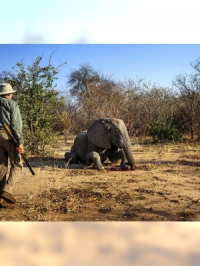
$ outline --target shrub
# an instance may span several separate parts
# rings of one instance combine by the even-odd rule
[[[174,126],[172,122],[168,123],[162,122],[152,122],[148,128],[147,130],[149,137],[150,135],[153,139],[153,142],[164,141],[168,140],[169,141],[180,141],[181,139],[181,134],[179,130]]]

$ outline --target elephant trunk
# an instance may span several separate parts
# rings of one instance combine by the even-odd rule
[[[128,139],[126,138],[125,142],[124,140],[123,149],[126,156],[126,158],[128,162],[128,164],[132,167],[130,168],[134,170],[136,169],[135,162],[132,152],[130,140],[128,137]]]

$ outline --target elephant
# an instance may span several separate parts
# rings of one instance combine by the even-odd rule
[[[113,163],[118,163],[116,162],[121,161],[120,165],[122,169],[126,169],[131,168],[132,170],[136,169],[135,163],[131,149],[131,145],[127,130],[123,120],[114,118],[99,118],[92,123],[89,127],[87,131],[84,131],[78,134],[75,139],[70,151],[65,153],[65,157],[66,165],[70,163],[76,163],[80,162],[85,163],[88,165],[93,165],[93,167],[100,170],[104,168],[103,163],[108,159]]]

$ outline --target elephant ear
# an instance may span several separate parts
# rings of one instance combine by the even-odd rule
[[[108,138],[105,127],[106,123],[105,119],[104,119],[101,118],[94,121],[89,128],[87,132],[88,132],[88,141],[92,143],[98,147],[102,148],[103,149],[109,149],[111,148],[111,144]]]

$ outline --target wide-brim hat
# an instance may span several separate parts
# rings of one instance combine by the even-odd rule
[[[3,83],[5,84],[0,84],[0,95],[10,94],[11,93],[15,93],[16,91],[17,90],[13,90],[12,86],[8,83]]]

